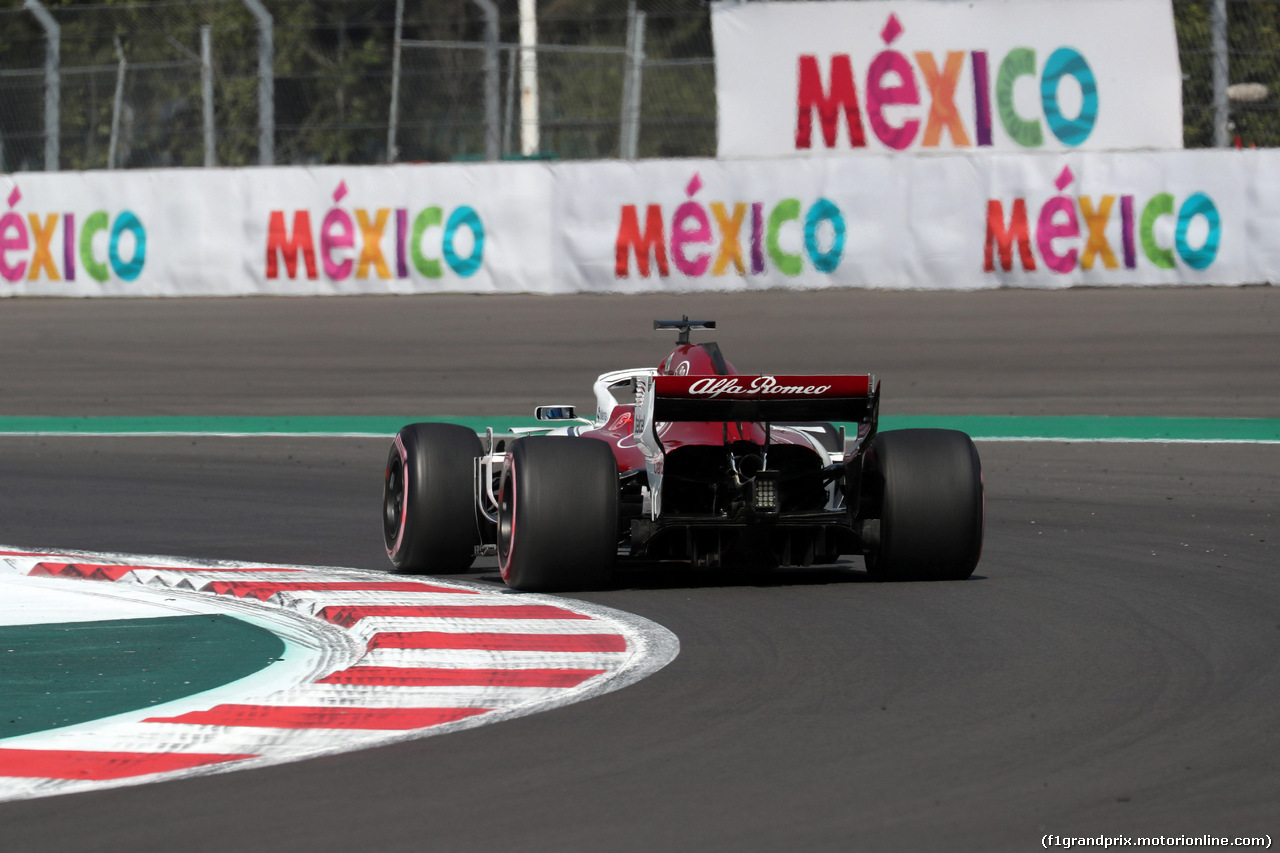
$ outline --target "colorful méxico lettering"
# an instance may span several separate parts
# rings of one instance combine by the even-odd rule
[[[820,198],[805,211],[799,198],[778,200],[767,212],[765,202],[711,202],[707,207],[692,198],[703,188],[699,174],[695,174],[685,189],[688,199],[677,207],[668,221],[659,204],[647,204],[642,225],[636,204],[622,205],[615,247],[615,277],[630,278],[630,260],[633,255],[639,276],[648,278],[655,265],[659,276],[670,277],[672,261],[679,273],[691,277],[726,275],[731,267],[738,276],[765,274],[768,268],[766,260],[786,276],[799,276],[803,270],[806,256],[816,271],[834,273],[842,260],[846,237],[846,222],[840,209],[828,199]],[[788,252],[782,245],[783,228],[802,227],[803,254]],[[670,221],[670,238],[667,234],[666,222]]]
[[[467,204],[457,207],[446,217],[441,206],[426,206],[416,213],[411,220],[407,208],[369,210],[357,208],[353,214],[336,205],[348,192],[343,181],[333,193],[335,206],[323,214],[318,231],[313,230],[311,211],[305,209],[293,211],[291,232],[283,210],[270,211],[267,233],[265,274],[267,279],[279,279],[281,259],[288,279],[297,277],[300,254],[307,279],[316,280],[321,269],[329,280],[366,279],[373,275],[381,279],[390,279],[394,276],[388,260],[395,262],[394,278],[410,278],[410,265],[421,276],[433,279],[444,277],[446,268],[462,278],[472,276],[482,266],[485,243],[485,229],[477,212]],[[431,257],[424,245],[427,233],[441,228],[441,257]],[[394,212],[394,224],[391,259],[384,254],[383,240]],[[471,233],[471,249],[465,256],[460,254],[458,237],[463,228]]]
[[[930,51],[915,51],[911,56],[889,48],[874,55],[864,76],[865,116],[876,139],[891,150],[906,150],[918,140],[923,148],[938,148],[945,130],[954,148],[993,146],[993,109],[1008,137],[1025,148],[1041,148],[1045,139],[1040,117],[1019,115],[1014,100],[1015,85],[1021,77],[1038,78],[1041,111],[1051,133],[1063,144],[1074,148],[1087,140],[1098,118],[1099,100],[1097,80],[1085,57],[1075,48],[1064,46],[1053,51],[1041,67],[1035,49],[1015,47],[1000,60],[992,89],[988,51],[947,51],[941,65]],[[795,150],[812,149],[812,112],[817,111],[824,145],[829,148],[837,147],[841,112],[845,116],[848,144],[852,149],[868,146],[852,56],[833,53],[828,62],[828,84],[824,89],[818,56],[808,54],[798,57]],[[972,133],[966,127],[956,103],[957,91],[966,60],[970,64],[974,110]],[[925,105],[916,76],[916,68],[928,94],[928,112],[921,135],[921,120],[912,116],[894,125],[884,108]],[[1077,81],[1082,102],[1075,118],[1064,116],[1059,89],[1066,77]],[[888,47],[904,32],[896,16],[891,14],[880,36]]]
[[[91,212],[78,228],[75,213],[28,213],[25,217],[14,209],[24,197],[16,185],[7,198],[8,209],[0,218],[0,277],[12,284],[22,280],[75,281],[80,267],[94,280],[104,283],[113,275],[123,281],[133,281],[141,274],[146,260],[147,232],[139,218],[129,210],[120,211],[113,217],[103,210]]]
[[[1075,179],[1069,167],[1064,168],[1054,183],[1061,194],[1044,202],[1034,219],[1029,219],[1026,198],[1013,199],[1007,215],[1001,199],[987,200],[983,270],[995,273],[997,258],[1002,271],[1013,270],[1015,246],[1023,271],[1037,270],[1036,253],[1048,269],[1060,274],[1092,269],[1099,259],[1106,269],[1137,269],[1139,246],[1148,262],[1160,269],[1174,269],[1178,261],[1193,269],[1204,270],[1217,258],[1222,232],[1221,216],[1212,198],[1203,192],[1193,193],[1178,205],[1174,194],[1157,193],[1144,202],[1138,215],[1134,195],[1112,195],[1071,197],[1064,192]],[[1163,217],[1175,217],[1173,246],[1160,245],[1157,224]],[[1119,258],[1105,231],[1118,210],[1120,229]],[[1197,220],[1201,220],[1203,237],[1198,246],[1192,245],[1192,230]]]

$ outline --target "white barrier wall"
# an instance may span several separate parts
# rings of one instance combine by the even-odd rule
[[[830,157],[727,160],[229,169],[16,174],[0,176],[0,295],[100,296],[474,292],[622,292],[846,287],[937,289],[1153,284],[1235,284],[1280,281],[1280,151],[1201,151]]]
[[[73,295],[78,296],[390,293],[551,290],[550,221],[552,174],[542,166],[512,165],[201,169],[68,173],[21,173],[0,177],[0,198],[9,202],[0,220],[0,291],[7,295]]]

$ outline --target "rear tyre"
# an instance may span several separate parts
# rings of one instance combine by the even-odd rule
[[[418,423],[405,426],[397,435],[390,450],[384,478],[383,521],[384,543],[391,562],[400,570],[444,574],[464,571],[473,563],[476,545],[481,544],[473,486],[473,461],[483,453],[479,438],[473,430],[458,425],[442,423]]]
[[[560,436],[539,436],[520,438],[512,443],[500,488],[497,538],[501,575],[509,587],[526,591],[564,591],[596,588],[607,582],[618,547],[618,468],[611,447],[598,439]]]
[[[878,580],[961,580],[971,576],[981,555],[984,526],[984,498],[980,459],[971,439],[963,432],[935,429],[885,431],[876,436],[867,457],[867,485],[881,484],[879,550],[865,555],[868,572]]]

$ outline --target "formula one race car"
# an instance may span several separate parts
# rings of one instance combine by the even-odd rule
[[[984,526],[984,500],[980,461],[971,439],[961,432],[936,428],[877,432],[879,384],[871,375],[739,375],[714,343],[690,343],[691,330],[716,328],[713,321],[655,321],[654,328],[678,331],[677,345],[658,367],[606,372],[595,381],[596,419],[575,418],[573,406],[539,406],[535,416],[553,426],[518,430],[497,438],[489,428],[484,441],[470,428],[446,423],[414,423],[399,430],[390,452],[384,479],[383,524],[387,554],[400,570],[450,574],[465,570],[478,555],[497,555],[504,582],[518,590],[570,590],[597,587],[606,581],[615,562],[678,561],[698,567],[768,568],[832,563],[845,554],[862,554],[869,574],[883,580],[964,579],[971,575],[980,557]]]

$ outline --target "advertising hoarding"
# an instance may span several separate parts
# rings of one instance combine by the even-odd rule
[[[861,0],[857,2],[718,2],[711,7],[717,79],[719,157],[732,157],[901,152],[1044,151],[1182,148],[1181,78],[1172,7],[1168,0],[979,0]]]

